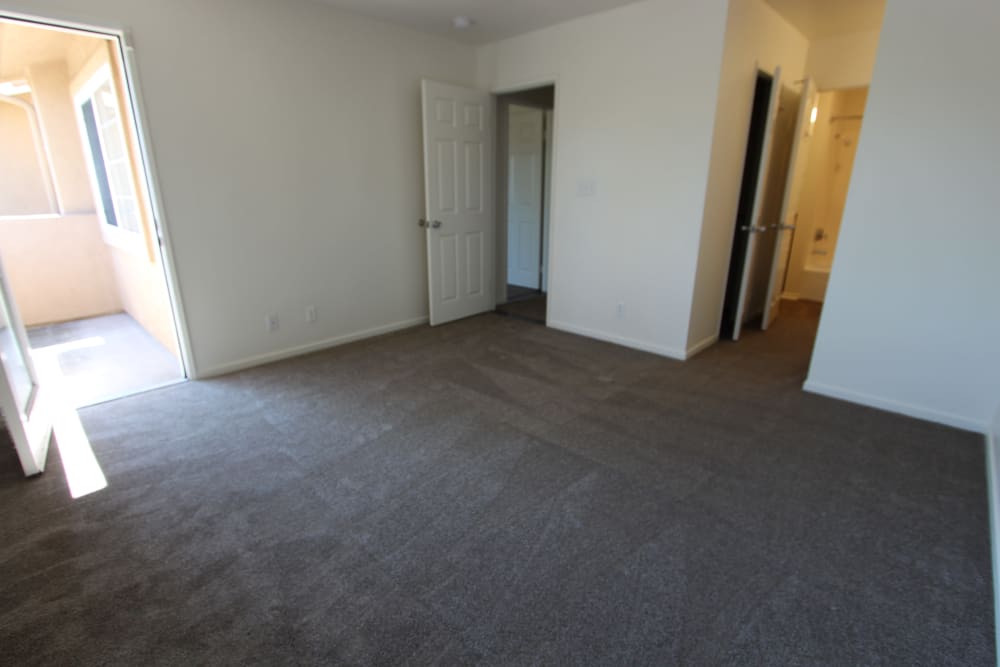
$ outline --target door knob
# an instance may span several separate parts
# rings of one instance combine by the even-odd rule
[[[443,222],[436,220],[431,223],[430,222],[430,226],[436,229],[441,227]]]
[[[748,231],[751,233],[761,233],[766,232],[768,228],[764,226],[751,225],[749,226],[741,226],[741,231]]]
[[[424,227],[429,226],[430,223],[426,220],[422,219],[418,219],[418,227]]]

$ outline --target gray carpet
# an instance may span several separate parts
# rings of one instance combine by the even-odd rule
[[[543,294],[536,294],[535,296],[508,302],[504,304],[497,305],[496,312],[503,315],[514,317],[533,322],[545,324],[547,315],[547,295]]]
[[[786,316],[773,331],[714,348],[685,364],[561,333],[514,319],[488,315],[444,327],[417,329],[207,382],[183,384],[81,412],[110,486],[100,493],[70,501],[57,453],[42,478],[24,482],[7,447],[0,458],[0,653],[4,664],[288,664],[994,665],[993,624],[983,443],[981,437],[800,392],[816,320]]]
[[[525,287],[517,285],[508,284],[506,287],[506,295],[508,301],[515,301],[521,299],[534,297],[542,294],[541,289]]]

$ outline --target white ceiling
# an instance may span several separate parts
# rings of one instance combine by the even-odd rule
[[[881,28],[886,0],[764,0],[811,41],[848,33],[877,30]]]
[[[483,44],[553,25],[564,21],[630,4],[637,0],[321,0],[328,4],[351,12],[408,26],[418,30],[474,44]],[[459,15],[473,19],[477,25],[463,31],[456,30],[451,23]]]

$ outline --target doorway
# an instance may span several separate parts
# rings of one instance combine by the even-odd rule
[[[779,67],[772,76],[762,71],[757,76],[743,176],[720,333],[723,338],[738,340],[744,326],[765,329],[776,319],[780,305],[780,284],[784,274],[784,253],[789,235],[793,230],[800,171],[797,167],[808,110],[811,84],[808,79],[790,84],[783,83]]]
[[[801,301],[819,308],[824,300],[835,252],[862,127],[868,92],[866,87],[821,91],[813,104],[815,117],[806,164],[804,181],[799,203],[799,214],[793,241],[788,249],[787,267],[782,288],[783,298],[787,301]]]
[[[765,143],[767,138],[770,103],[774,81],[772,76],[760,71],[757,76],[739,201],[724,303],[720,336],[726,339],[732,339],[736,337],[740,295],[748,258],[747,253],[751,238],[751,227],[754,221],[755,201],[759,187]]]
[[[552,184],[553,131],[555,88],[551,85],[497,96],[498,157],[497,161],[498,205],[497,312],[512,317],[544,324],[547,314],[549,230]]]
[[[767,330],[780,314],[818,325],[857,148],[868,87],[816,92],[809,77],[792,85],[780,83],[780,67],[773,76],[763,72],[758,74],[747,146],[743,178],[720,333],[722,338],[738,340],[743,328]]]
[[[26,329],[27,344],[41,383],[58,385],[58,392],[70,407],[86,406],[181,381],[187,377],[172,290],[154,210],[153,192],[135,112],[136,106],[120,35],[0,15],[0,42],[3,46],[0,81],[0,249],[11,299]]]

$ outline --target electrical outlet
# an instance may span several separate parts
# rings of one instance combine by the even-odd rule
[[[625,305],[623,301],[617,304],[616,312],[618,319],[625,319]]]
[[[318,318],[318,312],[316,306],[312,305],[308,305],[305,310],[305,320],[307,324],[317,323]]]
[[[279,328],[279,320],[278,315],[274,314],[269,314],[266,319],[266,328],[267,332],[271,333],[276,332]]]

